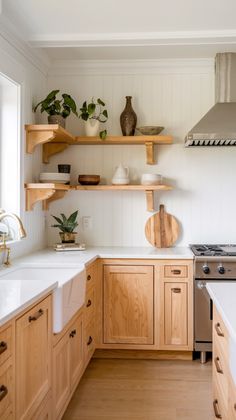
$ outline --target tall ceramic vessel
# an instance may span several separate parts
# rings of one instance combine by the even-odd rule
[[[131,101],[132,97],[130,96],[126,96],[126,105],[123,111],[120,116],[120,123],[123,136],[132,136],[134,135],[137,122],[137,116],[132,107],[132,105]]]

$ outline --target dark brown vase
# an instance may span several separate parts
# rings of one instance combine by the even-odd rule
[[[120,123],[123,136],[132,136],[134,135],[137,122],[137,116],[132,107],[131,101],[132,97],[130,96],[126,96],[126,105],[123,111],[120,116]]]

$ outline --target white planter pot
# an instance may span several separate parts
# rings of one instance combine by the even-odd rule
[[[87,119],[89,120],[85,121],[85,132],[86,136],[98,136],[99,132],[100,124],[98,120],[94,119]]]

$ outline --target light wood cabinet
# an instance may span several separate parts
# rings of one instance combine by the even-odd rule
[[[50,393],[42,403],[40,407],[30,420],[52,420],[52,400],[51,395]]]
[[[15,386],[14,363],[14,322],[10,322],[0,328],[0,417],[2,420],[9,419],[7,420],[14,419],[15,413]]]
[[[36,411],[51,388],[51,343],[52,331],[51,308],[51,297],[49,296],[16,320],[16,416],[17,420],[29,419]]]
[[[109,265],[105,265],[104,268],[103,288],[104,292],[104,343],[129,344],[138,345],[153,344],[154,340],[154,285],[153,266]]]
[[[56,343],[53,349],[53,396],[54,418],[57,419],[61,418],[64,411],[74,390],[78,383],[83,371],[84,366],[83,349],[83,311],[80,311],[76,317],[72,321],[61,335],[61,338]]]
[[[236,386],[231,375],[229,363],[229,333],[220,315],[215,306],[214,305],[213,312],[213,405],[215,418],[220,418],[223,420],[232,420],[236,419]]]
[[[158,323],[157,324],[157,335],[159,338],[159,348],[163,350],[193,350],[193,288],[192,265],[185,263],[176,265],[168,263],[156,267],[156,274],[158,285],[157,297],[156,302]]]

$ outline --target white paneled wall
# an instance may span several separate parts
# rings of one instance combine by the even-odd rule
[[[120,134],[119,116],[124,107],[126,94],[133,96],[133,106],[138,116],[138,125],[164,125],[166,134],[174,135],[174,145],[156,147],[157,165],[151,166],[145,164],[145,151],[143,146],[72,146],[61,154],[53,157],[46,169],[50,171],[57,170],[57,163],[72,163],[72,181],[76,184],[78,174],[99,174],[109,183],[116,166],[120,163],[129,166],[132,181],[137,181],[142,173],[147,172],[161,173],[174,187],[173,191],[156,195],[156,209],[160,202],[165,204],[166,210],[176,216],[181,225],[181,235],[177,245],[186,245],[192,242],[236,242],[236,223],[234,223],[236,211],[236,148],[216,148],[194,149],[184,148],[184,137],[187,132],[214,103],[214,60],[166,60],[168,61],[116,63],[88,62],[82,65],[77,63],[60,63],[51,70],[48,81],[49,89],[58,88],[73,95],[80,104],[86,99],[101,97],[106,102],[109,113],[109,120],[107,127],[110,134]],[[52,204],[48,217],[49,244],[57,241],[57,230],[50,228],[52,220],[49,214],[68,213],[79,208],[80,216],[79,237],[89,245],[127,245],[139,246],[148,245],[144,233],[145,222],[150,215],[146,210],[145,194],[140,192],[69,192],[65,199]],[[78,135],[84,131],[82,122],[73,117],[68,120],[68,129]],[[92,220],[92,229],[83,230],[81,220],[83,216],[90,216]]]

